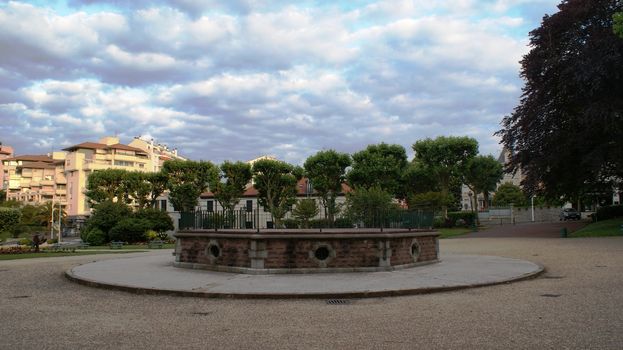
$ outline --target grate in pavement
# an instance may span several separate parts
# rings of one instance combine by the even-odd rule
[[[556,298],[561,296],[561,294],[542,294],[539,296],[546,297]]]
[[[351,300],[347,299],[328,299],[327,301],[326,299],[326,304],[331,305],[347,305],[351,304]]]
[[[566,277],[564,276],[560,276],[550,275],[548,276],[544,276],[545,279],[562,279]]]
[[[8,298],[12,299],[16,299],[27,298],[32,297],[28,295],[19,295],[17,296],[12,296]]]
[[[211,314],[214,312],[192,312],[193,315],[204,316],[206,316]]]

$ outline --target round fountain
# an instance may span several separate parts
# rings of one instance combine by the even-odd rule
[[[339,272],[363,272],[386,271],[406,268],[438,262],[439,248],[437,232],[431,230],[409,229],[298,229],[231,230],[188,229],[178,231],[175,235],[177,241],[174,266],[178,267],[251,274],[306,273]]]

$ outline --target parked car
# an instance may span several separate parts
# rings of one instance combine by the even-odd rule
[[[581,214],[576,209],[572,208],[565,208],[560,214],[560,219],[561,221],[572,220],[580,220],[581,218]]]

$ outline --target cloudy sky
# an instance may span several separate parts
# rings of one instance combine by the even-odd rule
[[[515,107],[522,88],[518,62],[527,51],[528,32],[539,25],[543,14],[556,12],[557,0],[346,1],[172,0],[149,1],[97,0],[45,0],[24,2],[0,0],[0,141],[15,148],[17,154],[45,153],[84,141],[97,141],[101,136],[117,134],[125,144],[139,134],[180,149],[181,154],[197,160],[248,160],[266,153],[298,165],[316,151],[329,148],[351,153],[380,142],[401,144],[411,153],[411,146],[417,139],[447,135],[467,135],[478,139],[482,154],[498,154],[500,147],[493,133],[500,128],[500,120]]]

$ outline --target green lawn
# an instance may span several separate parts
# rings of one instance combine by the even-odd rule
[[[591,237],[610,236],[614,236],[623,235],[623,231],[621,231],[621,225],[623,225],[623,218],[614,218],[616,219],[605,220],[590,224],[586,226],[581,229],[571,233],[570,237]]]
[[[472,230],[471,228],[467,228],[461,227],[459,228],[437,228],[436,230],[442,234],[438,237],[441,239],[450,238],[464,235],[473,231]]]
[[[101,254],[120,253],[124,253],[141,252],[136,250],[130,251],[131,250],[125,251],[120,250],[116,251],[84,251],[80,251],[72,252],[46,252],[34,253],[12,254],[0,254],[0,260],[28,259],[33,258],[55,257],[70,256],[88,255]]]

